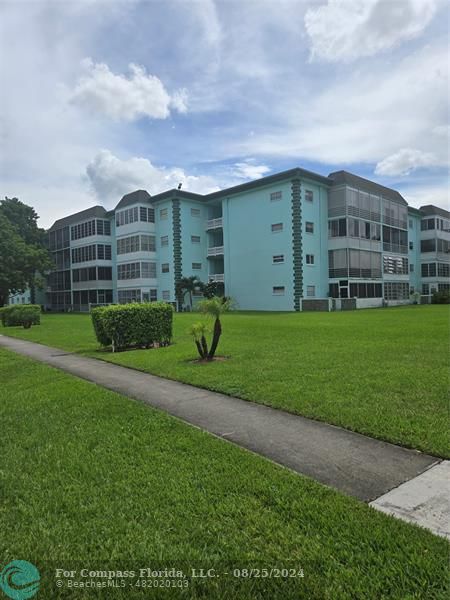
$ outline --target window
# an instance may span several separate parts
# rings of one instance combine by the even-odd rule
[[[435,277],[436,275],[436,263],[422,263],[421,268],[421,276],[424,277]]]
[[[194,235],[192,235],[191,238],[191,242],[197,244],[199,244],[201,240],[200,236]]]
[[[98,218],[96,222],[97,234],[100,235],[110,236],[111,234],[110,222],[106,220],[100,220]]]
[[[450,253],[450,240],[438,239],[437,242],[437,250],[439,253],[443,253],[447,254]]]
[[[196,262],[192,263],[192,270],[201,270],[202,268],[202,263],[201,263]]]
[[[427,219],[423,219],[421,222],[421,229],[422,231],[429,230],[434,230],[435,228],[435,220],[434,218],[431,218]]]
[[[284,263],[284,256],[283,254],[281,255],[274,255],[273,258],[273,264],[279,264]]]
[[[308,285],[307,288],[307,296],[310,297],[315,297],[315,285]]]
[[[191,216],[194,217],[200,217],[201,213],[201,210],[198,208],[191,208]]]
[[[409,283],[391,282],[386,282],[384,285],[384,296],[385,300],[405,300],[409,298]]]
[[[421,251],[422,253],[433,252],[436,250],[436,240],[434,239],[430,239],[426,240],[421,240]]]
[[[157,290],[155,289],[151,289],[147,292],[143,292],[142,297],[143,302],[153,302],[157,301]]]
[[[329,237],[345,237],[347,234],[346,219],[339,219],[335,220],[329,221],[328,226],[328,233]]]
[[[170,301],[170,291],[168,290],[163,290],[162,293],[162,299],[167,302]]]
[[[164,273],[169,273],[169,263],[162,263],[161,268],[161,272]]]
[[[141,277],[144,278],[148,278],[155,279],[156,277],[156,263],[152,262],[142,262],[141,265]]]
[[[348,227],[348,235],[355,238],[368,239],[375,241],[381,241],[381,226],[377,223],[373,223],[352,218],[349,218]]]
[[[139,207],[140,217],[140,221],[154,223],[155,221],[155,212],[153,208],[147,207],[141,207],[143,206]]]
[[[395,256],[383,255],[383,272],[387,274],[408,274],[408,259],[406,258]]]
[[[409,244],[409,250],[413,250],[414,249],[414,245],[412,241],[410,241]]]
[[[309,190],[305,190],[305,200],[308,202],[313,202],[314,196],[313,191]]]
[[[97,256],[97,249],[96,245],[91,245],[72,249],[72,263],[78,263],[96,260]]]
[[[446,263],[439,263],[437,264],[438,270],[438,276],[441,277],[450,277],[450,264]]]
[[[149,235],[141,235],[140,238],[140,247],[141,251],[150,252],[154,252],[156,249],[155,240],[155,236]]]
[[[429,290],[429,284],[423,284],[422,287],[422,294],[425,295],[429,295],[430,291]]]
[[[112,246],[108,245],[99,244],[98,246],[97,244],[97,258],[100,260],[111,260],[111,247]]]
[[[161,247],[168,246],[169,243],[168,236],[162,236],[161,239]]]
[[[132,290],[118,290],[118,302],[121,304],[135,302],[141,302],[141,289],[134,289]]]
[[[407,207],[401,205],[396,202],[383,198],[383,223],[390,225],[396,228],[403,229],[407,229],[408,224]]]
[[[90,281],[94,281],[97,280],[97,267],[88,267],[86,268],[76,269],[72,270],[72,280],[74,283]]]
[[[270,200],[271,202],[280,201],[282,198],[282,192],[280,191],[275,191],[277,192],[272,192],[270,195]]]
[[[130,224],[139,220],[139,210],[137,206],[132,208],[117,212],[116,215],[116,228],[121,226]]]
[[[117,265],[117,280],[123,280],[140,278],[140,265],[139,261],[134,263],[126,263]]]
[[[412,229],[413,227],[413,220],[411,219],[409,219],[409,228]]]
[[[338,250],[331,250],[328,252],[329,268],[329,278],[340,277],[348,277],[348,262],[347,249],[340,249]]]
[[[306,264],[310,265],[314,265],[314,255],[312,254],[306,254]]]
[[[350,290],[349,297],[368,298],[382,298],[382,283],[350,283]],[[338,297],[337,295],[332,297]]]
[[[407,231],[403,231],[399,228],[389,227],[383,224],[383,250],[389,252],[408,254],[408,238]]]
[[[273,295],[284,295],[285,293],[285,287],[283,286],[273,286]]]
[[[113,299],[112,289],[107,290],[109,289],[104,290],[100,289],[98,291],[98,303],[103,304],[112,303]]]
[[[125,238],[121,238],[117,240],[117,253],[118,255],[131,253],[138,252],[140,248],[139,239],[139,235],[131,236]]]
[[[305,232],[308,233],[314,233],[314,223],[312,222],[305,222]]]
[[[283,223],[276,223],[271,225],[271,231],[274,232],[279,232],[283,231]]]
[[[91,220],[71,227],[71,239],[74,240],[80,239],[91,236],[96,234],[96,220]],[[62,235],[62,230],[58,230],[56,233]],[[60,246],[60,245],[57,239],[57,245]]]
[[[112,279],[112,267],[98,267],[98,280],[105,280],[111,281]]]
[[[168,209],[166,208],[162,209],[160,209],[160,220],[166,220],[168,217]]]

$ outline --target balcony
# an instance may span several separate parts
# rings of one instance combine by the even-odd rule
[[[223,218],[221,217],[219,218],[209,219],[206,223],[206,230],[211,230],[221,228],[223,227]]]
[[[224,253],[224,246],[218,246],[214,247],[211,247],[207,249],[207,257],[209,257],[222,256]]]
[[[223,273],[221,274],[211,274],[208,276],[209,282],[216,282],[216,283],[220,282],[224,282],[224,275]]]

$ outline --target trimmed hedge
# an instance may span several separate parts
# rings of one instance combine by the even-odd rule
[[[443,290],[441,291],[435,291],[432,296],[432,303],[435,304],[450,304],[450,290]]]
[[[172,338],[173,307],[165,302],[153,302],[140,304],[136,303],[96,307],[91,310],[91,317],[97,340],[103,346],[112,346],[113,351],[135,346],[142,347],[149,347],[156,344],[161,345],[168,345]]]
[[[0,308],[0,318],[3,326],[7,327],[10,326],[18,326],[22,325],[24,328],[28,328],[32,325],[39,325],[40,321],[41,309],[40,305],[35,305],[29,304],[27,305],[13,305]]]

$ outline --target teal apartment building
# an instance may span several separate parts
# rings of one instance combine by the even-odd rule
[[[232,296],[240,310],[290,311],[359,308],[409,303],[415,291],[427,302],[432,292],[450,289],[450,212],[436,206],[410,207],[399,192],[345,171],[338,171],[325,176],[299,168],[286,171],[206,195],[172,189],[153,196],[143,189],[125,195],[112,211],[96,206],[56,221],[48,232],[48,243],[56,269],[49,275],[44,304],[50,310],[87,311],[92,304],[137,302],[164,300],[182,308],[176,297],[176,285],[181,277],[196,276],[203,282],[215,281],[227,296]]]

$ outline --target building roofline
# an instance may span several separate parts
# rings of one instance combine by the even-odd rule
[[[413,214],[417,216],[422,216],[422,211],[421,213],[420,209],[410,206],[408,206],[408,213]]]
[[[145,190],[139,189],[124,195],[115,207],[114,211],[115,210],[122,209],[128,206],[138,203],[146,203],[151,202],[151,197],[149,193]]]
[[[323,184],[330,186],[333,182],[329,178],[307,170],[296,167],[295,168],[271,175],[266,176],[256,180],[240,184],[211,193],[204,197],[209,200],[241,193],[253,189],[265,186],[287,179],[291,179],[301,177],[311,179]]]
[[[173,198],[188,199],[194,200],[202,202],[206,201],[207,196],[201,194],[175,189],[174,188],[169,190],[165,191],[151,197],[151,203],[159,202],[164,200]]]
[[[91,207],[64,217],[55,221],[51,227],[46,231],[51,231],[65,226],[84,221],[90,218],[95,217],[103,218],[108,216],[106,209],[100,205],[96,205]]]
[[[450,212],[442,208],[438,207],[434,205],[423,205],[425,206],[421,206],[419,210],[421,211],[422,216],[429,216],[436,215],[440,216],[444,218],[450,219]]]
[[[388,199],[398,202],[407,206],[409,204],[397,190],[382,185],[344,170],[333,172],[327,176],[332,179],[335,185],[347,185],[359,188],[370,193],[370,192],[381,195]]]

